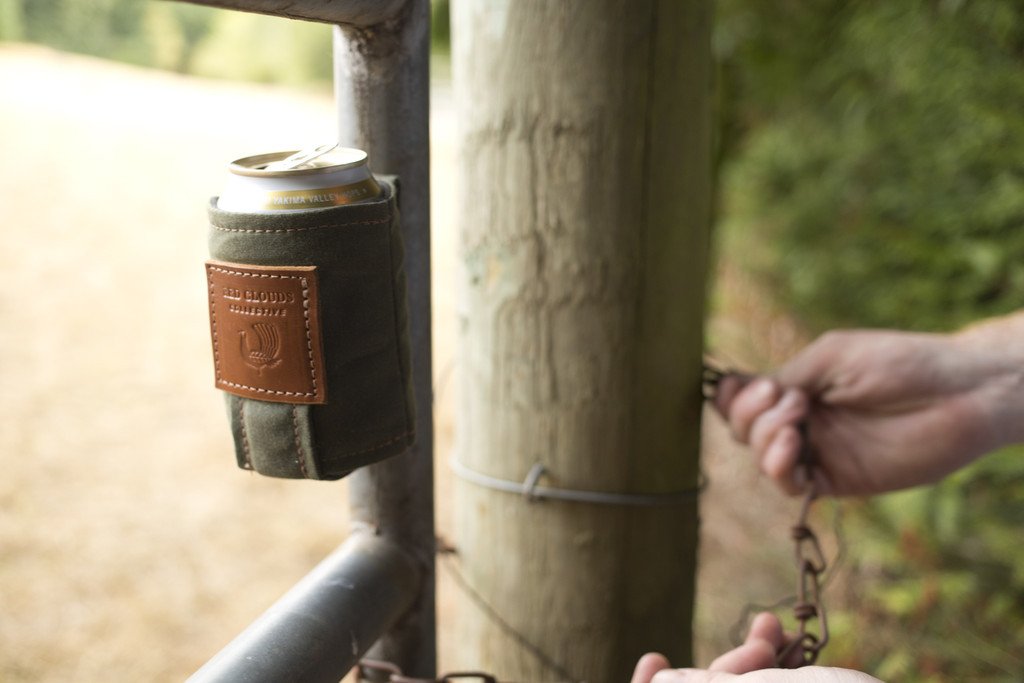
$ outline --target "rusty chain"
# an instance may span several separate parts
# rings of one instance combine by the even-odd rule
[[[827,617],[822,598],[823,576],[828,566],[819,539],[808,523],[811,506],[818,496],[815,474],[815,459],[807,437],[807,425],[804,421],[800,424],[801,448],[799,463],[803,473],[805,492],[797,522],[791,529],[791,537],[794,543],[794,558],[797,571],[797,590],[793,613],[798,625],[797,634],[776,654],[776,666],[783,668],[797,668],[814,664],[829,640]],[[711,401],[716,397],[720,382],[730,374],[736,374],[705,363],[702,375],[703,396]],[[809,624],[815,620],[818,624],[818,633],[811,629]]]
[[[482,683],[497,683],[497,679],[492,675],[480,672],[462,672],[446,673],[437,678],[417,678],[405,676],[399,667],[391,662],[369,659],[362,659],[355,668],[357,682],[372,680],[380,680],[379,675],[385,675],[387,683],[446,683],[457,680],[473,680]]]
[[[798,634],[777,657],[777,665],[783,667],[789,666],[793,668],[814,664],[829,640],[827,617],[821,595],[822,589],[822,577],[828,566],[818,538],[808,523],[810,508],[818,494],[814,474],[814,461],[806,436],[806,422],[801,427],[802,447],[800,465],[803,469],[806,489],[798,520],[791,530],[791,537],[794,542],[794,557],[798,572],[797,587],[797,600],[793,607],[793,614],[798,623]],[[819,633],[809,630],[809,622],[818,621]],[[795,651],[800,653],[797,661],[793,661]]]

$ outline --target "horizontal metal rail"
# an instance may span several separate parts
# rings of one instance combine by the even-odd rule
[[[380,636],[395,624],[413,604],[420,587],[421,569],[407,554],[390,541],[366,532],[354,534],[188,680],[192,683],[219,683],[242,681],[249,683],[322,682],[337,683]]]
[[[343,24],[359,27],[368,27],[382,23],[396,16],[407,0],[183,0],[190,3],[219,8],[237,10],[326,23]]]

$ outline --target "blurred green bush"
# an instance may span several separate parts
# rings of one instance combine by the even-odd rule
[[[182,2],[125,0],[0,0],[0,41],[22,41],[40,43],[63,50],[208,77],[294,85],[328,85],[332,79],[332,34],[328,25],[211,8]],[[432,1],[432,38],[435,51],[447,53],[450,41],[447,0]]]
[[[70,51],[103,56],[133,63],[143,63],[149,58],[144,39],[140,39],[140,31],[149,9],[149,3],[142,3],[131,0],[0,0],[0,40],[20,40],[42,43]]]
[[[329,83],[332,77],[331,28],[325,25],[216,9],[180,2],[140,2],[136,0],[0,0],[0,40],[18,40],[40,43],[63,50],[208,77],[299,85]]]
[[[934,330],[954,328],[974,319],[1014,310],[1024,304],[1024,116],[1024,5],[1009,1],[847,2],[818,0],[760,3],[749,0],[720,0],[716,44],[727,89],[722,103],[724,171],[720,202],[730,249],[750,243],[749,264],[775,285],[778,295],[814,330],[849,324]]]
[[[833,631],[835,639],[825,657],[829,664],[864,670],[886,681],[927,682],[959,681],[1018,682],[1024,670],[1024,571],[1019,540],[1024,521],[1024,470],[1019,463],[1024,454],[1019,449],[990,457],[932,487],[922,487],[861,502],[847,518],[845,533],[852,558],[854,581],[846,586],[848,607],[836,616]]]

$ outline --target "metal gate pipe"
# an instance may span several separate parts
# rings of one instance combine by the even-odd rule
[[[401,617],[415,600],[421,577],[418,564],[392,542],[367,532],[356,532],[188,680],[192,683],[223,683],[241,681],[249,683],[337,683],[377,639]]]
[[[225,9],[238,10],[290,18],[336,24],[347,24],[366,27],[382,23],[395,16],[408,0],[183,0],[191,3]]]
[[[377,659],[391,661],[412,677],[434,677],[436,666],[433,479],[433,417],[431,322],[429,129],[429,0],[409,0],[396,17],[383,24],[366,29],[344,24],[335,28],[334,59],[335,87],[339,124],[339,140],[346,145],[368,150],[373,172],[399,176],[399,202],[408,288],[413,379],[416,408],[416,443],[408,453],[356,471],[349,476],[349,497],[353,522],[369,525],[413,555],[421,566],[421,582],[417,602],[399,624],[385,635],[371,653]]]

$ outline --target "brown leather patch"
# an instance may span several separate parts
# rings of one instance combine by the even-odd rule
[[[242,265],[208,260],[206,267],[209,290],[209,306],[217,388],[246,398],[289,403],[318,404],[326,402],[320,329],[316,268]]]

